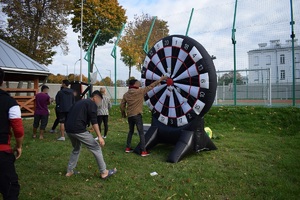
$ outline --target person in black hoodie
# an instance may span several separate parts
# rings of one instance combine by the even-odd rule
[[[19,106],[15,99],[11,97],[8,93],[0,89],[0,137],[0,192],[2,195],[3,199],[18,199],[20,188],[18,181],[18,176],[15,168],[14,163],[16,159],[20,158],[22,151],[22,146],[24,135],[24,130],[21,117],[21,111]],[[0,86],[2,85],[4,78],[4,72],[0,67]],[[11,129],[13,130],[13,134],[16,140],[14,149],[11,147],[11,143],[12,134]]]
[[[61,137],[60,137],[56,140],[61,141],[65,141],[65,128],[64,124],[66,120],[68,114],[70,110],[75,102],[75,98],[72,89],[68,88],[69,84],[70,84],[68,80],[63,80],[62,83],[62,88],[57,94],[55,98],[57,106],[58,115],[59,117],[60,127]]]

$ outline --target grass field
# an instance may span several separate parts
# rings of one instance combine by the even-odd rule
[[[96,163],[92,154],[83,147],[77,168],[80,174],[68,178],[64,177],[71,149],[71,145],[68,139],[64,142],[55,141],[57,135],[47,133],[44,140],[32,139],[32,119],[24,120],[25,132],[25,139],[22,157],[16,162],[21,188],[20,199],[113,199],[196,199],[300,199],[300,108],[237,107],[213,107],[206,116],[206,126],[210,127],[217,138],[213,140],[219,150],[191,154],[185,157],[181,162],[174,164],[164,162],[173,147],[169,145],[162,145],[156,146],[148,157],[141,157],[135,154],[127,154],[123,152],[127,134],[127,124],[125,119],[120,118],[118,107],[113,107],[109,123],[110,129],[103,152],[105,160],[109,168],[117,167],[119,173],[106,181],[100,180]],[[150,123],[150,113],[145,107],[144,122]],[[48,130],[52,125],[54,118],[53,108],[51,108],[51,115]],[[138,144],[138,136],[133,136],[133,143]],[[150,177],[150,173],[156,171],[159,175]]]

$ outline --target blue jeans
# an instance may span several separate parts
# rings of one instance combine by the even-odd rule
[[[134,128],[136,124],[138,132],[139,133],[140,141],[140,148],[142,151],[146,151],[145,146],[145,138],[144,134],[143,125],[142,115],[140,114],[134,116],[128,117],[129,130],[127,140],[127,147],[129,148],[131,147],[131,143],[133,132],[134,134]]]
[[[97,162],[99,169],[100,173],[102,174],[105,172],[106,168],[106,164],[103,157],[101,148],[99,144],[94,140],[93,135],[86,131],[86,132],[74,134],[75,133],[67,133],[71,142],[73,147],[73,151],[71,153],[69,162],[67,172],[72,172],[75,167],[76,167],[78,160],[81,148],[81,144],[84,144],[93,154]]]

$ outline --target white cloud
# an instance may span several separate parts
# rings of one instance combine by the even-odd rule
[[[170,34],[185,34],[192,7],[195,9],[189,33],[189,36],[200,42],[207,50],[211,54],[216,56],[215,64],[217,70],[233,69],[233,47],[231,43],[231,29],[233,17],[234,5],[235,0],[214,1],[204,0],[200,1],[190,0],[129,0],[119,0],[120,4],[126,9],[126,14],[131,21],[135,14],[148,13],[159,18],[167,21],[170,29]],[[280,0],[239,0],[238,6],[236,26],[237,54],[238,68],[246,68],[248,65],[247,51],[257,47],[257,43],[266,42],[273,39],[279,39],[283,42],[290,37],[290,17],[289,2]],[[77,42],[78,34],[72,32],[72,28],[68,27],[68,39],[70,51],[69,55],[65,56],[59,53],[54,57],[54,62],[49,68],[52,73],[57,73],[66,74],[66,68],[63,64],[69,65],[69,73],[73,73],[75,63],[79,58],[80,54],[80,50]],[[114,60],[110,55],[113,45],[109,44],[97,48],[95,63],[103,77],[109,76],[111,71],[112,77],[114,77]],[[120,50],[118,47],[117,64],[117,79],[122,79],[124,80],[128,78],[128,68],[124,65],[120,59]],[[298,39],[300,34],[300,11],[300,0],[294,1],[295,32]],[[83,73],[87,76],[87,62],[83,60]],[[138,78],[140,77],[140,73],[133,68],[132,75]],[[79,74],[79,61],[75,69],[77,74]],[[59,48],[56,49],[60,52]]]

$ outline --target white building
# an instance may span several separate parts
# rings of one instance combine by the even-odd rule
[[[271,83],[292,83],[292,40],[288,40],[283,44],[280,43],[280,40],[270,40],[269,46],[267,43],[262,43],[258,44],[259,48],[254,50],[250,50],[248,54],[249,70],[263,69],[270,68],[271,72]],[[248,77],[248,84],[259,83],[265,83],[269,81],[268,72],[263,70],[258,70],[256,71],[250,71]],[[295,78],[296,82],[300,82],[300,47],[296,38],[295,40]]]

